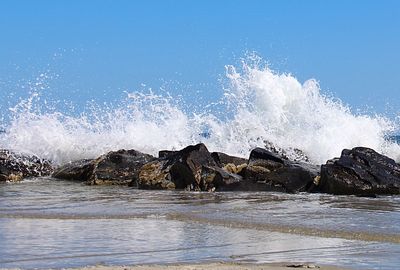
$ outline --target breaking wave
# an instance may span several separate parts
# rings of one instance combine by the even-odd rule
[[[333,157],[340,155],[342,149],[358,146],[370,147],[397,160],[400,160],[400,145],[385,138],[397,130],[395,123],[381,116],[355,114],[339,100],[322,94],[318,82],[312,78],[301,84],[294,76],[275,72],[258,60],[252,61],[246,60],[238,67],[227,65],[226,70],[227,83],[222,98],[214,103],[220,104],[212,110],[194,111],[186,110],[183,101],[166,94],[145,93],[141,92],[127,93],[127,98],[115,107],[96,104],[88,105],[84,113],[77,116],[67,112],[51,111],[46,108],[46,102],[40,102],[44,95],[38,91],[9,110],[10,119],[7,123],[3,120],[4,132],[0,134],[0,147],[33,154],[53,161],[58,164],[83,158],[93,158],[111,150],[132,148],[155,155],[160,149],[178,149],[194,143],[203,142],[212,150],[246,157],[252,148],[271,144],[284,150],[291,155],[293,149],[301,149],[311,162],[320,164]]]

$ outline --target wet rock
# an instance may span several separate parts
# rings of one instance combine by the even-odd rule
[[[147,163],[154,160],[153,156],[134,150],[120,150],[118,151],[113,151],[99,157],[99,158],[92,160],[81,160],[64,165],[57,169],[53,175],[53,177],[62,179],[80,181],[85,182],[91,185],[137,185],[137,180],[139,175],[139,171],[142,166]]]
[[[363,147],[357,147],[350,150],[346,149],[342,151],[341,157],[327,161],[327,163],[321,167],[321,178],[318,187],[319,191],[327,193],[335,194],[367,196],[373,196],[376,194],[400,194],[400,165],[390,158],[380,154],[372,149]]]
[[[244,158],[227,155],[227,154],[219,152],[215,152],[211,153],[211,155],[212,157],[218,165],[218,166],[222,167],[228,164],[233,164],[237,166],[239,166],[243,164],[247,164],[248,160]]]
[[[159,150],[159,158],[164,159],[169,157],[178,152],[178,151],[165,150],[161,150],[160,152]]]
[[[283,149],[268,141],[264,141],[265,145],[265,149],[283,158],[284,159],[295,161],[310,162],[310,160],[308,156],[301,150],[297,148],[291,148],[291,147]]]
[[[107,184],[113,184],[124,185],[129,184],[135,186],[137,185],[137,181],[140,168],[145,164],[155,159],[153,156],[134,150],[118,150],[120,151],[110,152],[107,155],[103,156],[96,160],[95,164],[96,164],[94,171],[89,180],[90,184],[102,185]]]
[[[2,149],[0,152],[0,181],[19,181],[25,178],[30,177],[48,176],[52,173],[53,169],[51,162],[41,159],[36,156],[16,153],[8,150]]]
[[[175,189],[176,187],[175,183],[171,179],[169,171],[170,168],[166,165],[166,160],[156,160],[143,165],[139,172],[138,179],[138,187],[142,189]]]
[[[93,172],[95,165],[94,159],[84,159],[82,160],[74,161],[66,164],[56,169],[52,175],[52,177],[59,179],[62,179],[83,182],[88,181],[88,180]]]
[[[247,165],[248,160],[244,158],[227,155],[227,154],[219,152],[213,152],[211,155],[219,167],[223,168],[223,169],[229,173],[236,174],[243,176],[244,174],[245,169]]]
[[[158,160],[146,165],[140,170],[139,177],[139,187],[147,189],[177,189],[200,190],[205,190],[201,175],[203,165],[204,166],[217,166],[204,144],[198,144],[189,146],[179,151],[160,151]]]
[[[314,269],[319,269],[320,267],[316,265],[312,264],[289,264],[291,265],[286,265],[287,268],[299,268]]]
[[[204,177],[202,177],[202,172],[204,167],[216,167],[217,165],[213,159],[210,153],[204,144],[198,144],[196,145],[192,145],[185,148],[168,157],[167,166],[170,167],[169,171],[171,176],[171,180],[175,183],[177,189],[202,190],[208,190],[208,183]]]
[[[226,171],[219,167],[204,144],[198,144],[189,146],[179,151],[160,151],[159,159],[143,166],[139,174],[139,187],[146,189],[180,189],[202,191],[212,191],[222,187],[232,185],[240,180],[240,177]]]
[[[276,191],[292,193],[306,191],[311,191],[315,185],[314,182],[318,177],[319,171],[319,167],[308,163],[292,161],[287,159],[286,158],[262,148],[256,148],[251,152],[248,165],[245,171],[244,180],[240,188],[247,190]]]
[[[228,171],[224,168],[214,167],[216,166],[210,167],[206,167],[206,166],[202,168],[201,175],[204,184],[207,188],[206,191],[231,191],[235,190],[240,185],[243,180],[242,176]]]
[[[246,163],[238,165],[236,165],[232,163],[229,163],[224,166],[223,167],[224,170],[230,173],[237,174],[241,176],[244,176],[245,171],[247,167],[247,165]]]

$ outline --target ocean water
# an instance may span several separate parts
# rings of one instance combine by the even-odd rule
[[[276,262],[308,262],[339,265],[357,269],[397,269],[400,263],[400,197],[361,198],[350,196],[334,196],[322,194],[240,193],[201,193],[177,191],[144,191],[126,187],[106,186],[90,186],[47,178],[33,178],[17,183],[0,183],[0,268],[61,268],[100,264],[112,265],[212,261]],[[290,157],[294,157],[295,149],[301,149],[313,164],[321,164],[339,155],[344,147],[368,146],[400,162],[399,127],[397,122],[384,116],[355,113],[338,99],[324,94],[314,78],[301,83],[293,75],[277,73],[261,63],[261,59],[252,57],[243,61],[241,66],[226,66],[226,82],[223,96],[200,109],[191,109],[181,98],[149,91],[128,93],[126,99],[115,106],[91,103],[79,116],[68,110],[56,111],[39,84],[29,97],[12,106],[0,125],[0,147],[39,156],[50,160],[57,166],[70,161],[85,158],[94,158],[108,151],[120,149],[134,149],[156,155],[160,149],[179,149],[191,144],[202,142],[211,150],[246,157],[251,149],[268,143],[284,149]]]
[[[216,261],[269,262],[307,262],[338,265],[356,269],[397,269],[400,264],[400,197],[361,198],[349,196],[335,196],[320,194],[246,193],[206,193],[175,191],[147,191],[115,186],[90,186],[47,178],[38,178],[16,183],[0,184],[0,268],[59,268],[101,264],[112,265],[154,264]]]

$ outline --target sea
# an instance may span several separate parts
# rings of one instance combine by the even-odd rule
[[[356,269],[398,269],[400,265],[400,196],[381,196],[374,198],[320,194],[289,194],[269,192],[225,192],[149,191],[120,186],[92,186],[45,177],[26,179],[17,183],[0,183],[0,268],[44,269],[103,265],[161,264],[226,261],[258,263],[271,262],[306,262],[321,265],[335,265]],[[176,150],[198,142],[204,142],[210,151],[219,151],[247,158],[251,149],[272,144],[294,159],[299,148],[310,163],[321,164],[332,158],[340,156],[342,149],[363,146],[369,147],[400,162],[399,126],[396,120],[371,113],[356,113],[337,98],[324,94],[315,79],[300,82],[293,75],[276,72],[267,66],[245,61],[239,66],[226,66],[226,84],[221,98],[201,108],[192,109],[181,99],[170,94],[147,91],[127,93],[125,99],[115,106],[91,103],[78,114],[54,109],[44,92],[38,89],[8,108],[7,115],[1,119],[0,147],[50,160],[56,166],[84,158],[94,158],[111,150],[132,149],[155,155],[162,149]]]

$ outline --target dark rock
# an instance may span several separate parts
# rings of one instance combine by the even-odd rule
[[[234,164],[235,166],[239,166],[243,164],[247,164],[248,160],[244,158],[227,155],[227,154],[219,152],[212,152],[211,155],[215,161],[218,165],[218,166],[222,167],[228,164]]]
[[[202,167],[202,178],[207,186],[209,191],[231,191],[236,190],[238,186],[240,186],[243,180],[242,176],[231,172],[227,171],[225,167],[224,168],[214,167]]]
[[[248,160],[244,158],[237,157],[228,155],[224,153],[218,152],[213,152],[211,155],[219,167],[221,167],[227,172],[233,174],[237,174],[241,176],[244,176],[245,168],[246,170]]]
[[[52,175],[55,178],[69,180],[83,182],[88,181],[88,180],[93,172],[95,165],[94,159],[83,159],[85,160],[80,160],[71,162],[64,165],[56,169]]]
[[[145,164],[155,159],[152,155],[145,154],[135,150],[120,150],[115,152],[109,152],[107,155],[103,156],[96,160],[96,165],[94,171],[89,179],[90,183],[98,185],[103,184],[115,184],[122,185],[129,184],[137,187],[137,181],[140,168]]]
[[[291,148],[291,147],[283,149],[268,141],[264,141],[265,145],[265,149],[283,158],[283,159],[295,161],[310,162],[310,160],[308,156],[301,150],[297,148]]]
[[[290,264],[285,266],[288,268],[297,268],[312,269],[319,269],[320,267],[316,265],[312,264]]]
[[[149,189],[180,189],[204,191],[238,191],[242,190],[255,191],[275,191],[290,192],[309,191],[314,185],[314,180],[318,175],[319,171],[319,167],[307,163],[291,161],[279,155],[260,148],[255,149],[251,152],[249,160],[231,156],[217,152],[210,154],[204,144],[189,146],[179,151],[159,151],[160,158],[143,166],[139,174],[139,187]]]
[[[139,188],[144,189],[175,189],[176,187],[175,183],[171,179],[169,171],[170,167],[166,165],[167,161],[165,160],[154,160],[154,161],[144,164],[139,171],[137,183]]]
[[[350,150],[346,149],[342,151],[341,157],[327,161],[327,163],[321,167],[321,178],[318,186],[318,190],[324,193],[349,195],[372,196],[376,194],[400,194],[400,166],[394,160],[382,155],[371,149],[362,147],[357,147]]]
[[[162,151],[159,151],[159,158],[163,159],[168,158],[168,157],[173,155],[179,151],[164,150],[160,150]]]
[[[136,186],[140,168],[147,163],[155,159],[151,155],[145,154],[135,150],[120,150],[118,151],[113,151],[99,157],[99,158],[92,160],[83,160],[77,161],[64,165],[57,169],[53,175],[53,177],[62,179],[80,181],[93,185],[131,185]]]
[[[38,158],[37,156],[31,155],[21,154],[2,149],[0,152],[0,181],[19,181],[23,179],[23,178],[32,177],[47,176],[51,174],[53,170],[53,167],[50,161]]]
[[[160,159],[144,165],[140,171],[139,176],[139,187],[146,189],[180,189],[202,191],[211,191],[224,186],[228,186],[240,181],[240,177],[219,168],[217,164],[204,144],[198,144],[189,146],[179,151],[160,151]]]
[[[200,190],[205,190],[204,181],[201,176],[203,166],[217,166],[204,144],[198,144],[189,146],[179,151],[160,151],[160,159],[144,166],[139,173],[139,188],[156,189],[177,189]]]
[[[245,170],[245,174],[244,181],[240,187],[241,189],[248,190],[275,191],[287,192],[292,193],[312,190],[314,186],[314,181],[318,179],[319,167],[308,163],[291,161],[277,154],[261,148],[256,148],[251,152],[247,168]]]
[[[249,159],[249,165],[252,164],[272,164],[270,165],[281,167],[285,162],[286,158],[262,148],[255,148],[255,149],[251,151]]]
[[[202,173],[203,167],[210,167],[217,166],[210,153],[204,144],[198,144],[196,145],[191,145],[168,157],[167,167],[169,164],[170,168],[171,180],[174,182],[177,189],[204,190],[208,190],[206,179],[202,177]]]

